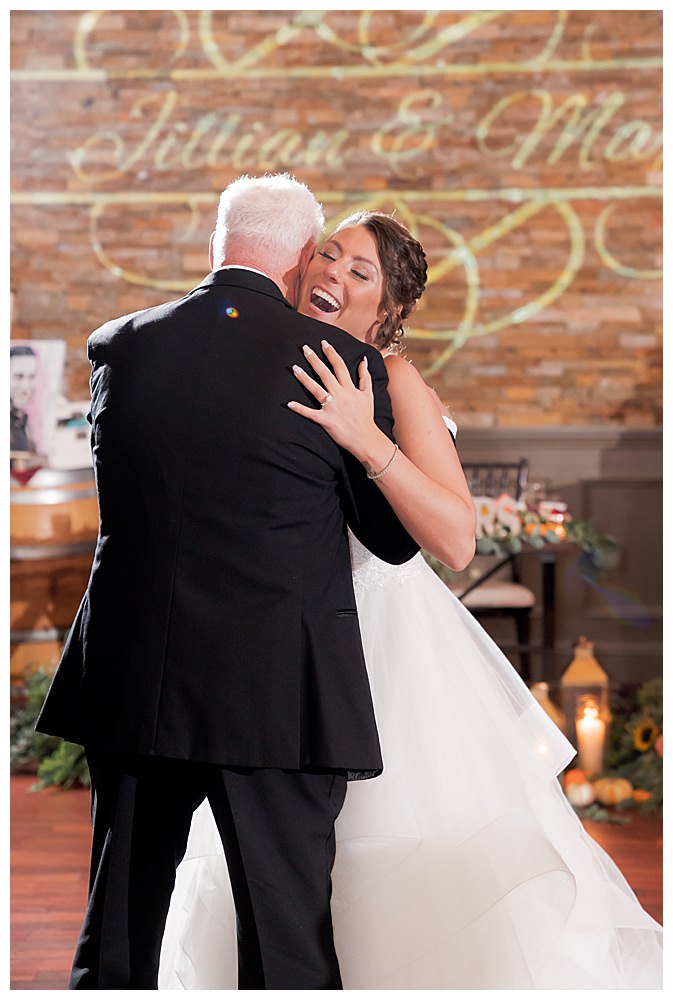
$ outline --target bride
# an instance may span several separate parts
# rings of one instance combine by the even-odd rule
[[[556,780],[576,752],[544,712],[501,651],[419,555],[400,567],[377,560],[351,536],[353,575],[363,642],[385,764],[383,775],[367,782],[351,782],[338,822],[332,901],[335,942],[345,989],[497,989],[662,988],[662,931],[646,912],[609,856],[587,835]],[[381,213],[359,213],[343,222],[310,262],[302,284],[298,309],[380,348],[386,363],[399,452],[373,423],[369,377],[364,363],[355,387],[335,350],[324,343],[326,364],[309,351],[306,371],[294,367],[304,402],[289,401],[299,417],[319,422],[338,444],[383,473],[376,481],[409,531],[426,550],[449,565],[467,561],[463,543],[473,508],[449,430],[456,427],[415,370],[395,352],[403,322],[424,290],[426,267],[423,250],[403,226]],[[219,836],[207,801],[195,813],[186,856],[179,868],[163,942],[159,989],[236,989],[235,913]]]

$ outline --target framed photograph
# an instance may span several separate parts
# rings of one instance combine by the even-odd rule
[[[46,460],[51,450],[57,418],[57,403],[62,387],[66,350],[66,341],[30,340],[10,340],[10,456],[33,455]]]

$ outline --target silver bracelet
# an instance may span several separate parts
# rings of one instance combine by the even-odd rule
[[[384,476],[389,469],[393,463],[396,457],[399,450],[399,446],[395,443],[395,449],[391,458],[382,470],[377,473],[373,473],[367,472],[367,478],[371,480],[377,480]]]

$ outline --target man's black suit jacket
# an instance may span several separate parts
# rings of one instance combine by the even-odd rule
[[[300,347],[306,342],[319,354],[325,336],[344,358],[353,377],[365,353],[373,379],[377,424],[392,437],[392,417],[384,365],[378,352],[339,329],[296,314],[271,280],[241,268],[215,271],[182,299],[110,322],[90,336],[92,444],[100,511],[99,535],[90,580],[37,726],[39,730],[106,751],[154,755],[234,766],[343,769],[359,776],[380,772],[382,765],[353,592],[346,523],[369,549],[390,563],[403,563],[419,550],[359,463],[335,445],[323,429],[287,408],[289,399],[315,402],[291,374],[292,363],[306,364]]]

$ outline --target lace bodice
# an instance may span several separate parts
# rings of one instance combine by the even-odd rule
[[[375,589],[379,589],[389,585],[401,585],[417,577],[425,571],[426,564],[420,552],[407,562],[400,565],[392,565],[374,556],[349,530],[349,537],[354,586],[356,593]]]

